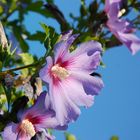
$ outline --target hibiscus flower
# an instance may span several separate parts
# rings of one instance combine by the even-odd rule
[[[140,50],[140,40],[137,36],[133,34],[135,30],[132,26],[132,24],[128,21],[124,19],[119,18],[125,13],[125,9],[121,9],[122,1],[123,0],[106,0],[105,3],[105,11],[108,17],[107,25],[111,32],[115,35],[117,39],[125,45],[126,45],[133,55]]]
[[[67,126],[60,126],[58,122],[55,117],[55,113],[54,111],[49,109],[49,105],[48,98],[46,93],[42,93],[38,98],[35,104],[31,107],[24,111],[20,111],[18,114],[19,123],[16,123],[12,122],[7,125],[2,133],[2,136],[3,140],[30,140],[35,134],[39,132],[43,132],[45,135],[45,140],[52,140],[53,138],[53,136],[51,136],[47,133],[46,129],[48,128],[53,129],[62,129],[62,130],[67,128]],[[45,103],[46,102],[47,102],[46,106]],[[46,97],[46,101],[45,100]]]
[[[74,41],[78,35],[77,34],[73,35],[72,36],[72,31],[70,31],[65,34],[62,35],[61,39],[54,47],[54,56],[53,58],[49,56],[47,57],[46,61],[47,61],[45,66],[40,70],[40,76],[43,81],[48,85],[48,89],[53,110],[55,110],[57,119],[60,123],[62,125],[66,124],[69,122],[75,121],[80,114],[80,111],[79,106],[81,106],[90,107],[93,103],[94,96],[98,94],[99,93],[103,86],[103,82],[102,82],[101,78],[89,75],[91,74],[96,70],[98,65],[100,64],[101,56],[102,49],[101,44],[95,41],[91,41],[80,44],[74,51],[70,52],[69,49]]]

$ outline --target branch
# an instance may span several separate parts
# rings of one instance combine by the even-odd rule
[[[58,7],[54,4],[53,4],[48,3],[44,5],[46,8],[54,17],[59,23],[61,26],[61,30],[64,31],[68,29],[68,24],[63,14]]]

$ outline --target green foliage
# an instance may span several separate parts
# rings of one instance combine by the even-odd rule
[[[65,136],[66,140],[76,140],[76,138],[73,134],[67,133],[65,133]]]
[[[28,37],[27,39],[29,40],[36,41],[41,41],[39,42],[44,43],[45,37],[46,39],[46,34],[40,31],[37,31],[36,33],[29,36]]]
[[[3,48],[0,44],[0,70],[2,70],[2,67],[6,67],[9,66],[9,62],[10,64],[13,59],[13,55],[15,51],[16,50],[11,51],[11,45],[8,45],[10,46]]]
[[[54,45],[55,45],[59,38],[59,36],[55,31],[55,29],[46,25],[47,24],[40,23],[45,32],[46,35],[44,40],[44,44],[47,51],[51,50]]]
[[[34,61],[34,59],[32,55],[28,53],[23,53],[19,54],[21,57],[24,64],[27,65],[32,64]]]
[[[2,71],[2,61],[0,61],[0,71]]]
[[[34,58],[31,54],[27,53],[22,53],[18,55],[20,56],[22,61],[24,65],[29,65],[34,63]],[[24,77],[25,77],[32,73],[33,71],[32,70],[34,69],[22,69],[21,72]]]
[[[117,136],[112,136],[110,140],[119,140],[119,137]]]

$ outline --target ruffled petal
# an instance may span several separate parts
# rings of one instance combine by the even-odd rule
[[[44,92],[45,93],[40,93],[42,94],[38,97],[36,102],[32,107],[28,109],[24,112],[23,113],[21,117],[21,120],[26,119],[28,119],[34,126],[37,132],[41,130],[39,129],[45,128],[56,129],[63,130],[67,129],[67,125],[63,126],[60,126],[60,125],[55,116],[55,112],[51,109],[50,108],[50,103],[48,94]]]
[[[109,20],[108,20],[107,24],[111,31],[114,33],[118,31],[125,32],[130,32],[134,30],[134,27],[133,29],[132,24],[130,24],[127,20],[119,19],[118,19],[114,21],[111,19]]]
[[[132,55],[136,54],[140,49],[140,38],[139,38],[135,35],[131,33],[124,33],[118,32],[118,36],[121,42],[125,44],[132,53]]]
[[[52,106],[56,113],[56,117],[58,121],[59,121],[62,126],[68,123],[69,122],[75,121],[78,117],[80,113],[80,109],[69,99],[71,98],[68,98],[67,93],[67,89],[64,88],[61,82],[58,82],[60,83],[56,86],[53,85],[53,83],[50,83],[50,94]]]
[[[80,82],[76,80],[74,76],[72,78],[72,76],[66,80],[62,83],[63,87],[64,88],[66,89],[66,93],[69,99],[71,99],[71,100],[75,105],[80,106],[89,107],[93,104],[94,98],[94,96],[88,95],[86,94],[83,88],[82,83],[80,83]]]
[[[2,131],[2,136],[3,140],[11,140],[12,137],[12,140],[30,140],[31,138],[31,136],[27,135],[23,132],[20,130],[19,125],[20,124],[16,124],[12,122],[13,123],[8,124],[5,128],[3,133]]]
[[[57,43],[54,47],[54,54],[55,58],[53,59],[55,59],[55,63],[58,63],[62,61],[62,57],[64,62],[65,60],[65,59],[69,53],[69,48],[73,42],[78,36],[78,34],[74,34],[76,35],[71,35],[73,36],[68,35],[65,41],[63,40]]]
[[[101,44],[95,41],[88,41],[90,42],[83,43],[78,47],[77,48],[77,49],[70,54],[68,60],[68,64],[67,68],[70,70],[79,70],[87,72],[90,74],[91,73],[95,70],[96,70],[99,64],[100,64],[101,56],[102,49]]]
[[[140,39],[132,33],[136,30],[132,27],[132,24],[126,20],[122,19],[119,19],[118,15],[120,8],[121,10],[120,6],[122,3],[122,1],[120,0],[106,0],[105,7],[105,12],[107,13],[108,17],[107,25],[112,33],[117,37],[120,41],[121,42],[126,45],[131,52],[132,54],[133,55],[140,50]]]
[[[16,124],[12,122],[13,123],[11,123],[7,125],[2,133],[2,136],[3,140],[11,140],[12,137],[12,140],[17,140],[17,137],[19,132],[18,128],[18,124]]]
[[[19,133],[17,140],[31,140],[32,137],[28,135],[27,136],[24,132],[23,134]]]
[[[105,3],[105,11],[107,14],[109,19],[110,18],[112,20],[116,20],[114,19],[118,18],[118,14],[120,9],[120,4],[121,0],[106,0]]]
[[[41,79],[47,83],[49,83],[50,78],[51,80],[50,74],[50,70],[53,65],[53,61],[51,57],[49,55],[46,60],[46,65],[40,70],[39,75]]]
[[[60,41],[65,41],[69,39],[72,34],[73,30],[69,30],[69,31],[62,33]]]
[[[51,117],[48,117],[44,118],[42,122],[38,124],[35,125],[37,131],[40,131],[40,128],[46,128],[53,129],[62,130],[66,130],[68,126],[66,125],[62,125],[62,127],[58,121],[55,116]]]
[[[82,83],[84,89],[87,95],[98,95],[101,90],[104,86],[102,79],[98,77],[87,75],[86,73],[82,72],[74,71],[73,73],[72,71],[73,78],[74,76],[76,80],[77,79],[80,83]]]
[[[31,136],[24,134],[26,133],[19,132],[19,133],[16,140],[31,140]]]
[[[54,117],[55,116],[55,112],[54,111],[50,109],[50,105],[48,101],[48,97],[49,98],[46,92],[43,92],[37,99],[36,103],[31,107],[22,113],[21,118],[20,116],[21,120],[26,119],[27,119],[35,125],[39,124],[41,125],[44,121],[45,120],[48,118]],[[47,99],[47,103],[46,101]]]

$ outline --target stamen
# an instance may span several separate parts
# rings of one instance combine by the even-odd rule
[[[34,136],[36,132],[35,131],[33,124],[29,121],[27,120],[23,120],[20,127],[22,130],[23,131],[27,134],[31,136],[32,138]]]
[[[54,65],[51,69],[52,73],[56,76],[57,76],[61,79],[65,79],[66,78],[70,75],[68,71],[64,68],[59,66],[60,65]]]
[[[126,11],[127,10],[123,9],[119,11],[118,16],[119,17],[121,17]]]

